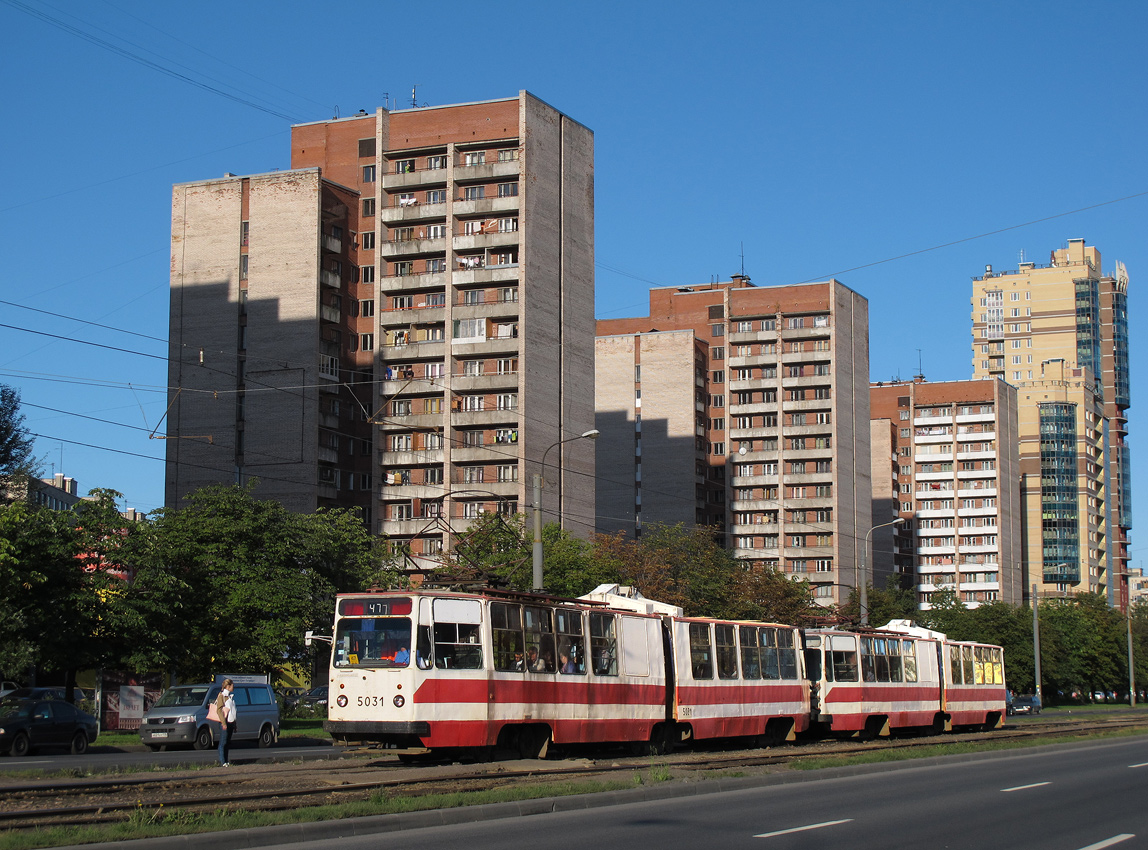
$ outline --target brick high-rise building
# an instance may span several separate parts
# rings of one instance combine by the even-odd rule
[[[867,300],[836,281],[758,289],[742,275],[730,282],[651,290],[648,317],[599,320],[596,365],[599,530],[639,535],[650,522],[712,525],[724,530],[727,544],[737,558],[810,580],[820,603],[842,602],[860,579],[860,547],[871,521]]]
[[[870,387],[871,413],[875,429],[888,436],[880,453],[874,440],[874,525],[891,520],[890,511],[903,522],[874,534],[874,564],[893,561],[896,572],[912,578],[921,609],[930,609],[932,593],[941,588],[951,589],[968,608],[999,600],[1015,604],[1022,599],[1022,567],[1017,390],[1000,378],[974,381],[877,383]]]
[[[485,511],[514,512],[526,506],[529,479],[552,444],[593,426],[593,136],[591,131],[526,92],[505,100],[359,115],[293,127],[291,171],[176,186],[173,216],[171,379],[178,389],[169,415],[168,504],[202,483],[260,478],[258,493],[305,511],[325,504],[361,506],[395,545],[432,564],[451,534]],[[593,444],[563,445],[549,456],[542,508],[577,533],[594,526]]]
[[[1111,604],[1126,605],[1131,486],[1127,436],[1127,410],[1130,405],[1127,309],[1127,273],[1120,262],[1109,275],[1102,272],[1100,251],[1072,238],[1065,248],[1052,251],[1048,266],[1023,261],[1017,271],[993,272],[991,266],[972,283],[974,376],[1000,376],[1019,388],[1022,492],[1025,508],[1026,595],[1036,583],[1038,595],[1086,591],[1108,593]]]

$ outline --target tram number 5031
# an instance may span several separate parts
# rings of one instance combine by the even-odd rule
[[[385,698],[377,696],[361,696],[357,698],[357,705],[364,707],[380,706],[385,705]]]
[[[692,708],[688,706],[679,707],[679,716],[682,718],[688,718],[692,717]]]

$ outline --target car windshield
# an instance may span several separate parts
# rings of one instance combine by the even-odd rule
[[[201,706],[208,690],[207,686],[175,687],[170,689],[162,695],[160,699],[155,703],[155,707],[178,707]]]
[[[374,618],[344,617],[338,621],[335,638],[335,667],[354,666],[408,666],[411,644],[411,620],[407,617],[382,617]]]

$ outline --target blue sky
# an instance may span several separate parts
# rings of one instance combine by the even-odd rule
[[[524,87],[596,132],[597,307],[600,318],[645,314],[648,286],[703,283],[744,269],[758,286],[837,277],[871,301],[871,378],[910,377],[921,363],[930,381],[971,376],[970,279],[987,265],[1012,270],[1022,256],[1039,263],[1075,236],[1101,248],[1106,272],[1121,259],[1131,278],[1134,489],[1146,478],[1137,436],[1148,423],[1139,290],[1148,281],[1146,119],[1143,4],[993,3],[604,3],[394,4],[366,1],[157,4],[126,0],[0,0],[0,71],[7,83],[0,157],[4,190],[0,195],[0,380],[18,388],[47,473],[61,471],[78,479],[82,491],[101,486],[122,491],[127,505],[151,511],[163,500],[163,441],[148,438],[164,414],[171,183],[289,167],[289,125],[382,106],[385,98],[437,105],[512,96]],[[1146,528],[1148,496],[1137,493],[1135,527]],[[1133,535],[1134,566],[1146,552]]]

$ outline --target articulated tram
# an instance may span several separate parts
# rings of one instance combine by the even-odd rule
[[[905,624],[864,632],[801,629],[783,624],[684,617],[681,608],[645,599],[628,588],[605,585],[577,600],[490,590],[474,593],[422,590],[341,594],[336,600],[327,730],[340,743],[378,743],[408,753],[431,751],[484,754],[496,748],[516,750],[523,757],[544,757],[550,745],[622,743],[658,753],[690,740],[742,739],[760,744],[789,740],[807,731],[884,734],[898,727],[921,726],[944,730],[956,725],[997,726],[1005,714],[1005,691],[1001,648],[947,641],[944,636]]]

